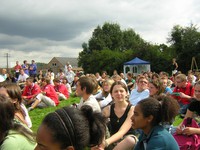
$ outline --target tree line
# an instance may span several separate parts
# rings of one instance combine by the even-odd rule
[[[110,74],[112,74],[113,70],[117,70],[119,72],[123,72],[123,64],[128,61],[136,57],[138,57],[151,63],[151,71],[156,72],[165,71],[171,73],[172,58],[176,58],[179,65],[179,70],[185,73],[190,69],[191,65],[192,57],[196,57],[196,60],[200,60],[200,32],[198,32],[197,26],[192,24],[188,27],[182,27],[179,25],[175,25],[172,29],[167,40],[168,45],[164,44],[153,44],[142,39],[140,35],[136,33],[133,29],[129,28],[130,29],[121,30],[120,25],[116,23],[111,23],[105,22],[102,27],[98,25],[94,30],[91,37],[88,42],[84,42],[82,45],[83,50],[79,54],[78,60],[78,64],[84,69],[85,73],[92,73],[99,72],[105,70]]]

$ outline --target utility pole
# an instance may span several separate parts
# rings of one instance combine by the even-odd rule
[[[7,67],[7,73],[8,71],[8,57],[10,57],[10,56],[7,52],[4,57],[6,57]]]

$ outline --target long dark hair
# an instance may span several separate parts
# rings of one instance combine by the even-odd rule
[[[4,95],[1,95],[0,93],[0,143],[2,143],[7,135],[8,135],[9,130],[14,130],[18,132],[20,134],[24,136],[30,141],[34,143],[35,141],[35,137],[33,133],[28,129],[26,128],[18,122],[14,121],[15,108],[14,107],[10,98],[9,98]]]
[[[171,97],[169,96],[162,96],[164,95],[154,98],[150,97],[143,100],[138,103],[137,105],[139,105],[143,114],[144,117],[148,117],[151,115],[153,116],[152,125],[153,126],[157,125],[161,123],[165,123],[167,122],[171,124],[174,120],[175,117],[178,113],[179,109],[179,105],[177,101]]]
[[[23,116],[24,117],[25,117],[25,113],[21,106],[22,100],[21,94],[22,95],[20,87],[15,83],[8,83],[4,85],[5,88],[9,96],[12,100],[16,100],[14,99],[18,100],[14,103],[12,104],[14,104],[15,112],[20,112]]]

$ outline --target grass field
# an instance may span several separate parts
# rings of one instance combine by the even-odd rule
[[[55,110],[65,106],[68,106],[72,104],[73,103],[79,103],[80,99],[80,97],[76,97],[72,96],[67,100],[60,101],[60,104],[56,107],[50,107],[41,109],[37,108],[29,112],[30,117],[32,121],[32,125],[33,123],[31,130],[32,128],[33,132],[37,132],[37,130],[43,119],[48,113],[55,111]],[[175,126],[179,125],[182,120],[178,115],[175,119],[175,120],[173,125]]]
[[[72,96],[67,100],[60,101],[60,104],[56,107],[50,107],[41,109],[37,108],[29,112],[30,117],[32,121],[32,128],[30,128],[34,131],[32,132],[37,132],[37,130],[43,119],[48,113],[55,111],[55,110],[65,106],[71,105],[73,103],[79,103],[80,99],[80,97],[74,97]]]

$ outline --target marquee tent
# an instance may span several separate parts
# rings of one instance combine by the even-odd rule
[[[126,76],[127,72],[135,73],[133,74],[135,75],[140,74],[140,73],[148,71],[152,71],[150,69],[150,62],[140,59],[137,57],[129,61],[124,63],[123,70],[124,68],[124,73]]]

